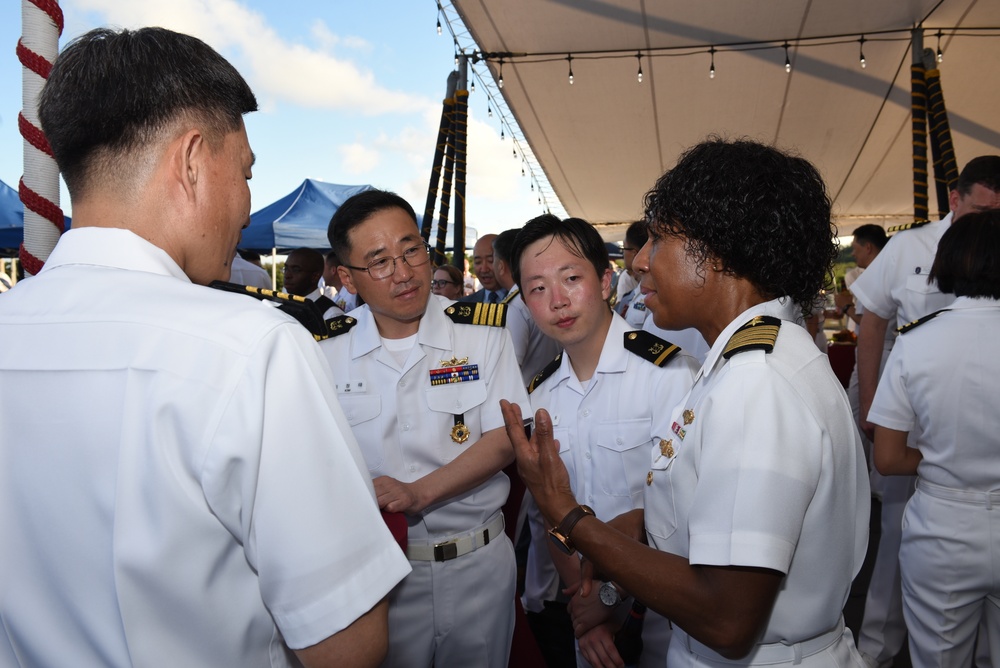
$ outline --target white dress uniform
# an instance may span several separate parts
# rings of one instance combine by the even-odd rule
[[[514,285],[502,302],[508,306],[505,326],[510,334],[518,364],[521,370],[523,384],[527,386],[531,381],[562,350],[557,342],[543,333],[532,317],[529,309],[521,296],[519,287]]]
[[[910,634],[910,652],[915,666],[971,666],[978,623],[984,618],[991,656],[1000,656],[1000,462],[1000,421],[997,417],[997,398],[1000,394],[1000,301],[960,297],[946,310],[901,334],[891,354],[870,412],[870,421],[891,429],[910,432],[923,457],[918,467],[917,490],[904,511],[900,556],[905,620]]]
[[[901,326],[947,306],[954,300],[954,295],[941,293],[936,284],[928,284],[927,280],[940,239],[951,224],[953,213],[943,219],[929,224],[917,225],[893,235],[880,253],[849,288],[864,309],[889,321],[889,331],[894,330],[893,324]],[[859,650],[880,666],[888,666],[902,648],[907,633],[903,615],[898,553],[900,548],[902,515],[906,504],[912,493],[915,480],[913,476],[883,476],[872,470],[872,490],[882,501],[880,542],[866,598],[864,618],[858,639]]]
[[[688,396],[672,412],[670,447],[653,447],[645,501],[645,522],[650,544],[699,565],[759,567],[786,574],[758,646],[742,661],[728,661],[675,626],[668,656],[670,668],[699,665],[863,665],[841,615],[854,576],[861,567],[867,548],[869,497],[865,462],[845,392],[806,330],[794,324],[799,308],[788,300],[775,300],[749,308],[720,333]]]
[[[710,348],[704,338],[698,330],[691,328],[680,330],[666,330],[656,326],[651,315],[644,320],[642,330],[653,334],[659,337],[670,341],[695,358],[699,364],[703,364],[708,355]]]
[[[592,379],[581,384],[574,371],[569,356],[565,354],[533,382],[530,396],[532,413],[543,407],[551,414],[554,438],[560,443],[560,456],[567,468],[575,498],[592,508],[599,519],[606,521],[631,510],[642,507],[650,445],[669,437],[671,410],[688,392],[698,366],[695,360],[675,346],[649,334],[632,331],[621,316],[614,314]],[[664,618],[650,611],[646,615],[643,630],[644,645],[641,666],[664,666],[670,628]],[[528,591],[527,585],[534,581],[533,573],[551,562],[545,539],[533,541],[527,567],[525,599],[538,600],[545,592]],[[578,652],[578,666],[589,665]],[[533,536],[545,534],[532,529]]]
[[[337,401],[326,363],[311,336],[290,317],[253,299],[193,285],[166,252],[124,229],[80,228],[65,233],[40,273],[3,296],[0,308],[0,512],[0,665],[97,666],[299,666],[284,646],[308,647],[343,629],[383,598],[410,569],[379,515],[364,462]]]
[[[440,301],[432,295],[416,335],[416,342],[401,365],[383,343],[368,305],[339,320],[351,326],[349,330],[320,343],[334,375],[339,398],[373,477],[387,475],[403,482],[414,482],[450,462],[481,438],[482,433],[505,426],[498,403],[501,398],[527,406],[527,399],[508,333],[503,327],[455,323],[446,313]],[[409,517],[408,546],[412,573],[390,597],[388,666],[507,666],[513,625],[515,586],[515,566],[512,546],[503,531],[501,507],[508,497],[509,479],[500,471],[479,486]],[[463,545],[474,531],[477,550],[455,557],[432,546],[463,536]],[[492,314],[502,313],[503,304],[457,303],[447,311]],[[488,544],[482,544],[484,532],[488,532]],[[430,555],[417,556],[415,548]],[[449,383],[441,377],[459,378]]]

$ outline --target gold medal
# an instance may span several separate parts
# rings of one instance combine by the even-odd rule
[[[456,423],[450,433],[452,440],[456,443],[461,444],[468,440],[470,433],[469,429],[462,423]]]
[[[695,417],[694,413],[692,409],[685,409],[682,414],[684,425],[690,425],[693,421]]]
[[[650,470],[647,475],[646,482],[647,486],[651,486],[653,478],[653,472]]]
[[[659,444],[659,448],[662,456],[670,458],[674,457],[674,450],[672,444],[672,439],[666,441],[661,439]]]

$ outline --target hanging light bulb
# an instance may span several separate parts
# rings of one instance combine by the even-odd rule
[[[711,62],[710,66],[709,75],[710,79],[715,79],[715,74],[714,55],[716,51],[713,45],[710,49]]]
[[[574,76],[571,63],[573,58],[571,54],[567,54],[568,68],[568,83],[573,86],[574,80]]]
[[[531,191],[534,192],[535,188],[534,183],[533,181],[531,184]]]
[[[512,155],[515,160],[517,159],[517,152],[515,147],[513,150],[512,148]]]
[[[788,53],[789,45],[786,41],[783,46],[785,53],[785,63],[784,65],[786,73],[791,73],[791,65],[789,57],[789,51]]]
[[[439,18],[438,17],[436,29],[438,36],[442,35],[442,26]]]
[[[488,101],[488,117],[491,118],[493,117],[493,113],[492,108],[490,103]]]
[[[522,164],[521,173],[522,177],[524,177],[526,175],[524,166]]]
[[[939,30],[936,35],[937,37],[937,44],[936,59],[938,63],[943,63],[943,53],[941,47],[940,42],[943,32]]]
[[[475,82],[474,79],[471,83],[470,88],[470,92],[473,93],[475,92]]]
[[[638,61],[638,66],[637,79],[639,83],[642,83],[643,77],[643,73],[641,65],[641,59],[642,57],[641,52],[637,52],[636,56]]]
[[[502,141],[505,139],[505,135],[503,125],[501,128],[501,137],[500,137]]]
[[[454,58],[454,62],[456,69],[459,65],[459,55],[456,51]]]
[[[498,86],[501,90],[504,86],[503,75],[502,71],[503,69],[503,58],[500,58],[499,65],[499,69]]]
[[[863,34],[859,40],[859,52],[860,54],[859,59],[860,65],[862,69],[866,68],[866,60],[865,56],[863,52],[863,45],[866,40]]]

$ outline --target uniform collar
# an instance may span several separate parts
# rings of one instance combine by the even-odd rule
[[[81,265],[98,266],[165,275],[189,282],[189,278],[174,260],[163,250],[129,230],[117,228],[84,227],[70,230],[63,234],[43,267],[42,272],[51,271],[67,265]]]
[[[419,345],[446,351],[453,349],[451,329],[448,325],[452,321],[444,314],[444,306],[434,295],[430,295],[427,308],[418,325],[417,340]],[[382,341],[373,315],[367,305],[351,312],[352,316],[357,318],[357,324],[354,329],[351,344],[351,355],[354,360],[382,347]]]
[[[799,306],[787,296],[755,305],[746,310],[734,319],[720,334],[712,346],[701,369],[695,379],[695,383],[703,377],[708,377],[719,362],[722,352],[735,332],[752,318],[759,315],[766,315],[775,317],[783,320],[795,322],[799,313]]]
[[[984,309],[1000,309],[1000,301],[989,298],[976,298],[965,296],[957,297],[952,304],[947,307],[947,310],[961,310]]]
[[[624,347],[624,334],[632,329],[621,316],[613,313],[612,321],[608,329],[599,360],[594,372],[595,377],[600,374],[623,373],[627,370],[629,352]],[[573,377],[570,356],[564,352],[559,369],[553,375],[553,382],[551,386],[553,388]]]

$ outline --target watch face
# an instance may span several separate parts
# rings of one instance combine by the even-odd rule
[[[599,595],[603,604],[610,607],[618,605],[621,600],[618,590],[611,582],[604,582],[599,589]]]

